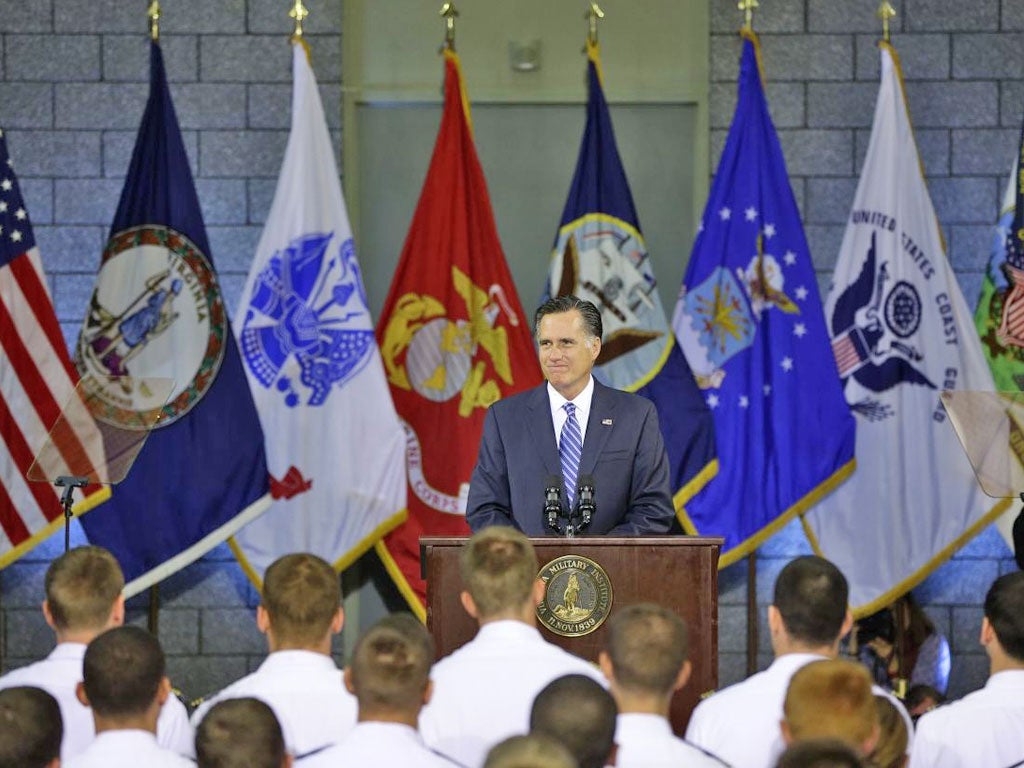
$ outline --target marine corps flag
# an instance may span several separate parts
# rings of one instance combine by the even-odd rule
[[[857,470],[852,479],[803,517],[814,549],[837,564],[851,582],[850,604],[861,615],[880,609],[918,583],[1008,506],[1007,500],[997,503],[983,494],[939,397],[943,390],[993,390],[993,383],[970,314],[945,253],[938,223],[926,186],[907,110],[897,55],[889,44],[881,43],[881,81],[869,145],[825,308],[835,356],[847,400],[857,419]]]
[[[103,408],[96,417],[127,430],[136,422],[151,423],[159,412],[159,420],[127,477],[114,490],[112,498],[81,519],[90,542],[111,549],[126,573],[126,595],[133,595],[197,559],[268,507],[267,476],[262,433],[220,290],[185,149],[167,85],[160,45],[152,41],[149,96],[126,179],[77,346],[76,363],[84,383]],[[173,390],[167,403],[139,378],[158,377],[174,380]]]
[[[722,565],[737,561],[796,515],[817,503],[853,472],[855,425],[845,401],[832,357],[812,262],[780,146],[764,94],[757,36],[745,30],[736,109],[675,309],[673,326],[714,417],[720,474],[686,506],[690,528],[703,534],[725,536]]]
[[[315,553],[342,570],[403,520],[405,507],[404,438],[385,380],[319,92],[304,41],[293,43],[293,89],[291,130],[275,195],[249,274],[235,326],[248,379],[267,440],[266,453],[275,503],[266,513],[236,533],[231,545],[247,573],[258,584],[267,566],[281,555],[298,551]]]
[[[655,404],[670,463],[670,476],[677,513],[713,477],[717,468],[712,418],[666,319],[625,172],[617,148],[609,111],[603,92],[598,43],[588,40],[588,92],[587,119],[577,164],[554,247],[545,297],[573,294],[593,302],[601,311],[605,338],[593,374],[605,384],[645,396]]]
[[[409,519],[377,545],[378,554],[412,608],[423,617],[424,584],[420,576],[419,535],[468,535],[465,517],[468,483],[475,464],[486,408],[502,397],[539,384],[541,377],[532,338],[532,318],[523,312],[499,242],[483,174],[473,143],[468,106],[456,53],[445,50],[444,114],[424,185],[377,328],[377,337],[395,406],[405,431]]]

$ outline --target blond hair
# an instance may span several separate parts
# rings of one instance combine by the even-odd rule
[[[784,702],[784,716],[793,741],[822,738],[833,738],[841,740],[859,751],[876,735],[879,727],[879,719],[872,690],[872,681],[866,669],[858,663],[844,660],[823,660],[811,662],[800,669],[791,678]]]
[[[477,608],[478,618],[485,619],[511,609],[519,608],[529,601],[538,571],[538,562],[532,545],[525,535],[513,528],[502,526],[494,526],[483,529],[471,537],[460,553],[460,571],[463,582]]]
[[[95,546],[84,546],[69,550],[52,562],[46,572],[44,584],[47,607],[55,627],[59,632],[70,631],[98,631],[106,628],[116,601],[124,589],[125,581],[120,565],[108,550]]]
[[[278,641],[292,645],[309,646],[320,642],[328,633],[341,602],[341,589],[338,575],[324,559],[308,553],[296,553],[283,556],[270,565],[265,574],[262,593],[262,604],[268,615],[274,634]]]

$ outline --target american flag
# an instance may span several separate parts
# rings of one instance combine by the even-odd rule
[[[13,561],[61,524],[62,512],[59,489],[45,483],[29,481],[26,476],[36,453],[41,448],[78,380],[55,314],[34,235],[8,152],[5,134],[0,129],[0,568]],[[82,441],[72,440],[74,451],[83,452]],[[58,467],[45,467],[45,471],[63,474]]]

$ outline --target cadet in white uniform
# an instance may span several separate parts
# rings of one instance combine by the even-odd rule
[[[482,765],[490,748],[508,737],[527,732],[532,699],[550,681],[568,673],[580,673],[605,683],[596,667],[545,641],[536,628],[535,608],[543,597],[544,584],[537,580],[538,563],[531,542],[516,529],[501,526],[484,529],[473,536],[460,553],[460,570],[466,590],[460,595],[464,608],[481,626],[474,639],[434,665],[431,675],[435,693],[420,717],[420,730],[427,744],[458,763],[474,768]]]
[[[76,697],[76,687],[82,679],[82,663],[88,643],[104,630],[122,625],[124,620],[124,578],[120,566],[109,551],[96,546],[82,546],[64,553],[50,564],[45,577],[45,598],[42,609],[47,622],[56,635],[57,645],[45,659],[12,671],[0,678],[0,689],[18,686],[33,686],[43,689],[56,699],[61,710],[64,734],[60,756],[65,761],[85,748],[95,737],[92,713]],[[172,695],[161,708],[157,729],[157,739],[160,746],[185,755],[191,755],[193,734],[184,705]]]
[[[165,674],[165,658],[158,641],[146,631],[132,626],[113,628],[101,634],[89,644],[83,662],[83,681],[78,688],[79,699],[92,709],[97,736],[81,753],[61,764],[68,768],[188,768],[194,765],[191,761],[158,745],[155,734],[160,708],[170,696],[170,683]]]
[[[330,654],[332,636],[340,632],[343,624],[339,578],[329,564],[312,554],[299,553],[283,556],[269,566],[264,577],[261,605],[257,609],[257,626],[267,637],[270,654],[255,672],[235,682],[202,704],[193,715],[192,723],[195,727],[214,704],[229,698],[254,697],[270,705],[281,725],[288,752],[297,758],[335,744],[356,724],[356,700],[345,688],[342,675]]]
[[[615,749],[617,706],[608,690],[588,676],[577,674],[569,674],[555,679],[540,691],[534,701],[530,715],[530,733],[550,737],[565,747],[576,760],[578,768],[602,768],[616,764]]]
[[[283,734],[276,716],[266,703],[254,698],[239,698],[221,701],[210,709],[196,728],[196,761],[199,768],[289,768],[292,764],[290,756],[286,752]]]
[[[990,676],[985,687],[957,701],[929,712],[920,718],[911,749],[910,768],[973,768],[977,766],[1015,766],[1024,761],[1024,572],[1015,572],[997,578],[986,595],[980,640],[990,660]]]
[[[62,735],[62,726],[59,705],[53,696],[36,687],[11,687],[0,692],[0,765],[16,768],[55,768],[59,766]]]
[[[721,768],[723,762],[673,734],[668,718],[673,694],[685,686],[693,669],[688,658],[688,631],[684,620],[665,608],[651,604],[626,606],[609,619],[606,645],[599,658],[600,668],[609,681],[618,709],[615,739],[618,748],[616,762],[617,768],[668,768],[672,767]]]

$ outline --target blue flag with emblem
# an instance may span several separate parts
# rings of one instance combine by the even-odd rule
[[[801,511],[806,510],[845,479],[854,468],[855,424],[844,397],[827,333],[813,265],[763,90],[757,36],[745,31],[736,110],[685,275],[672,325],[714,417],[719,465],[718,477],[687,504],[688,527],[702,534],[725,536],[722,565],[740,559]]]
[[[554,245],[545,297],[573,294],[593,302],[601,311],[605,337],[593,374],[605,384],[645,396],[655,404],[670,463],[670,472],[676,510],[682,522],[684,504],[715,475],[715,442],[711,417],[672,333],[664,311],[624,169],[617,148],[608,106],[604,97],[598,44],[588,41],[588,90],[587,119],[577,164]]]
[[[156,425],[126,478],[116,486],[111,499],[83,517],[82,523],[90,542],[111,549],[126,573],[126,595],[137,593],[200,557],[270,505],[262,433],[213,266],[199,202],[167,83],[159,44],[152,41],[149,95],[126,179],[77,346],[76,365],[93,398],[97,418],[125,429],[156,420]],[[173,379],[169,400],[146,387],[145,377]]]

